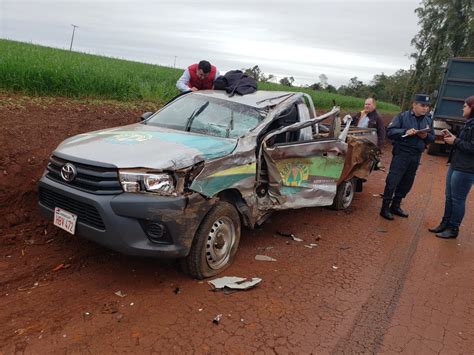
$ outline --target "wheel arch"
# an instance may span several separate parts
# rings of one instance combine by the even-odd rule
[[[220,200],[225,201],[232,204],[237,210],[239,214],[242,224],[247,227],[252,227],[250,215],[250,210],[247,204],[239,190],[235,189],[228,189],[218,192],[217,196]]]

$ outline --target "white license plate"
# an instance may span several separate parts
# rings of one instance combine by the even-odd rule
[[[74,214],[57,207],[55,208],[54,221],[54,225],[74,235],[75,233],[75,228],[77,219],[77,215]]]

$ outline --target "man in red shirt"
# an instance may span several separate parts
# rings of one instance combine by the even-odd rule
[[[190,65],[183,73],[176,83],[176,87],[182,92],[204,90],[208,90],[213,89],[215,79],[219,76],[219,73],[215,66],[210,64],[207,60],[203,60],[198,63]]]

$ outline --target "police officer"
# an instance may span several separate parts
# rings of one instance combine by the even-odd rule
[[[433,142],[435,138],[431,115],[427,112],[429,111],[430,99],[427,95],[421,94],[416,94],[412,104],[412,108],[395,116],[389,125],[387,131],[387,136],[391,140],[393,145],[391,165],[387,176],[380,215],[389,220],[394,220],[393,214],[407,218],[408,214],[400,208],[401,200],[405,197],[412,187],[421,156],[427,144]]]

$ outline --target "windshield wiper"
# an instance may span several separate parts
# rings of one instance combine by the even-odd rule
[[[188,119],[185,127],[185,131],[190,131],[191,126],[195,118],[203,112],[209,104],[209,101],[206,102],[192,113]]]
[[[234,129],[234,111],[231,111],[231,115],[229,124],[228,125],[226,131],[226,138],[229,138],[230,134],[230,131]]]
[[[293,95],[293,93],[289,93],[285,94],[278,96],[267,98],[256,102],[257,106],[258,105],[266,101],[272,101],[279,98],[283,98],[284,97]]]

